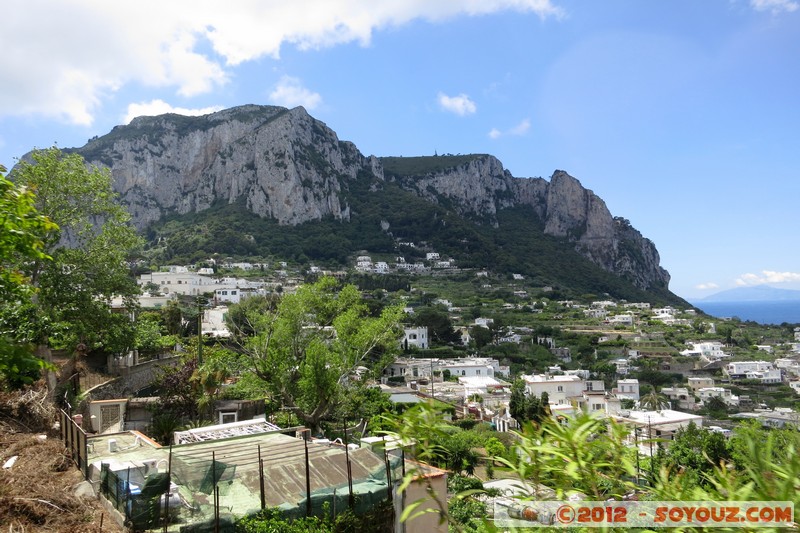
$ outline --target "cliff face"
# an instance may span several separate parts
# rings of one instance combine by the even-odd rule
[[[464,215],[497,225],[496,214],[505,207],[530,206],[547,234],[573,242],[576,250],[602,268],[629,280],[639,289],[667,288],[670,275],[660,267],[656,247],[623,219],[612,217],[602,199],[565,172],[557,170],[550,179],[513,177],[496,158],[488,155],[454,158],[451,166],[446,157],[412,158],[430,165],[430,170],[391,173],[377,157],[364,157],[352,143],[339,141],[334,131],[299,108],[290,109],[254,105],[238,107],[202,117],[171,115],[137,118],[129,126],[122,126],[76,150],[89,162],[110,167],[117,189],[140,229],[168,214],[201,211],[215,203],[243,201],[250,211],[288,226],[329,217],[349,221],[351,213],[342,193],[352,179],[395,180],[405,189],[435,203],[444,204]]]
[[[348,209],[340,201],[341,179],[354,179],[361,169],[381,176],[376,158],[364,158],[352,143],[340,142],[335,133],[322,123],[312,118],[300,107],[290,110],[276,107],[244,106],[197,118],[172,115],[135,118],[130,125],[117,127],[108,135],[94,140],[78,151],[90,162],[104,164],[110,168],[118,191],[130,210],[136,225],[141,228],[169,213],[182,214],[205,209],[219,201],[233,202],[244,199],[248,208],[261,216],[274,218],[282,224],[295,224],[328,216],[349,219]]]
[[[398,179],[405,188],[433,202],[440,202],[443,197],[455,204],[463,215],[474,215],[492,220],[500,209],[522,205],[530,206],[544,224],[544,233],[574,242],[577,251],[604,269],[626,278],[639,288],[646,290],[655,287],[668,287],[669,273],[659,266],[660,258],[653,243],[646,239],[625,220],[613,217],[602,199],[581,185],[579,181],[563,171],[555,171],[549,182],[540,178],[515,178],[508,173],[497,159],[491,156],[480,156],[469,162],[453,168],[420,176],[402,177]]]

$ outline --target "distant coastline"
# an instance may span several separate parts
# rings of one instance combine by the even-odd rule
[[[710,315],[720,318],[728,318],[737,317],[744,321],[753,321],[763,324],[773,324],[778,325],[782,323],[800,324],[800,300],[748,301],[699,301],[689,302],[695,307]]]

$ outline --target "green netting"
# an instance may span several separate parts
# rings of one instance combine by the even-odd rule
[[[234,531],[235,520],[242,517],[256,514],[262,509],[262,498],[258,440],[234,439],[213,450],[197,445],[173,448],[170,462],[170,473],[152,473],[146,479],[142,474],[148,470],[135,468],[111,473],[106,467],[101,474],[101,485],[106,495],[126,517],[136,531],[159,530],[164,527],[166,494],[170,493],[170,479],[178,487],[169,498],[169,532],[210,532],[216,530],[215,515],[220,517],[220,531]],[[307,516],[306,470],[302,444],[298,451],[297,441],[281,441],[279,446],[267,447],[262,439],[261,448],[264,458],[263,502],[266,507],[277,509],[289,519]],[[311,458],[309,474],[313,491],[310,498],[310,513],[316,516],[338,515],[351,508],[344,450],[316,448]],[[349,453],[354,475],[352,482],[352,511],[357,515],[364,515],[390,498],[387,476],[387,466],[382,453],[375,455],[363,449]],[[388,461],[392,484],[396,487],[402,476],[402,458],[389,454]]]

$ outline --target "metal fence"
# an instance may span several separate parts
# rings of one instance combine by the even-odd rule
[[[72,458],[85,477],[88,477],[88,463],[87,434],[80,426],[79,420],[74,419],[82,415],[71,416],[62,409],[59,414],[61,436],[66,448],[69,450]]]

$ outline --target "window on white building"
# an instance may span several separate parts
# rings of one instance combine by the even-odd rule
[[[558,387],[557,385],[557,391],[559,392],[563,392],[563,386],[559,385]]]
[[[219,423],[224,424],[236,422],[238,421],[238,414],[236,411],[228,412],[224,412],[220,411],[219,414]]]

